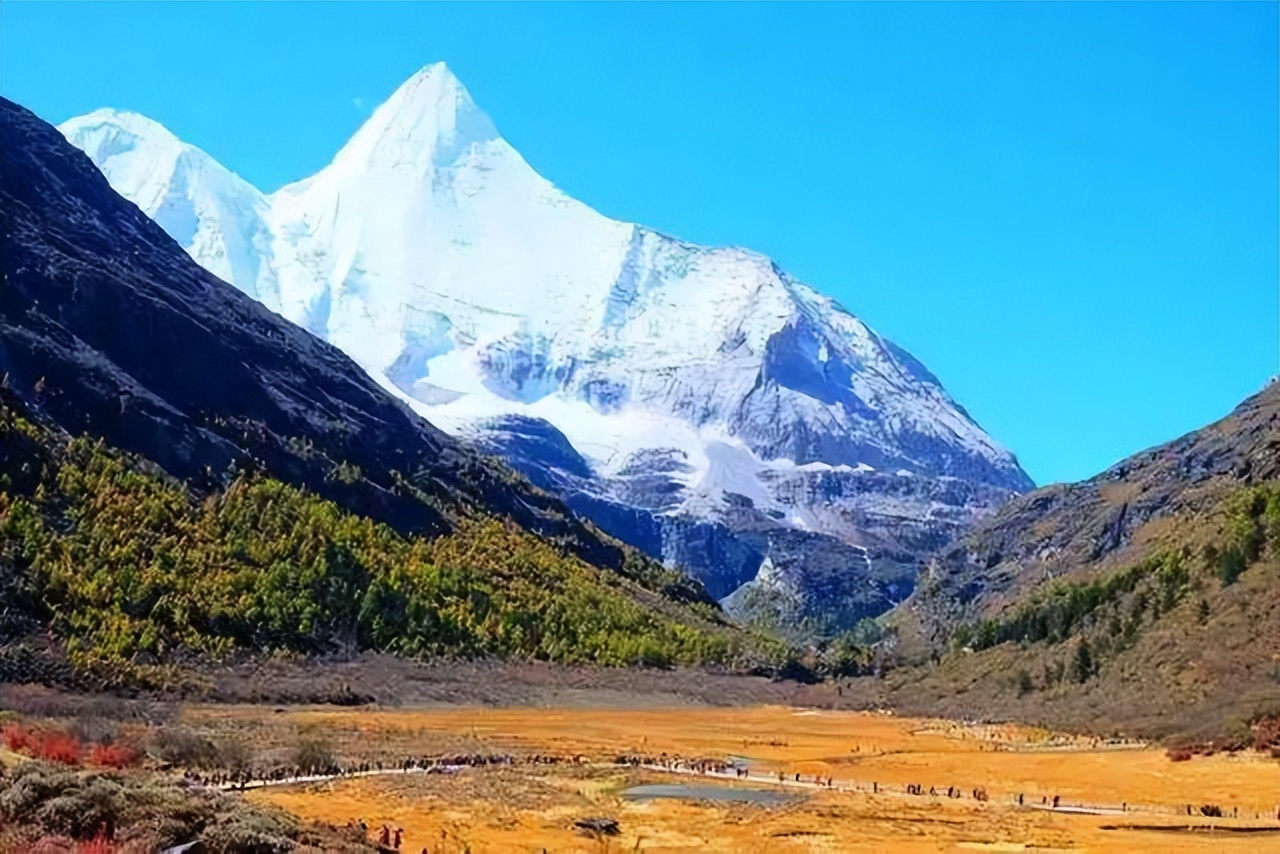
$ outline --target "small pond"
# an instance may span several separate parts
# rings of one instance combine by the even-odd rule
[[[675,799],[752,803],[768,806],[775,806],[800,799],[798,795],[774,790],[740,788],[703,784],[651,784],[634,786],[621,792],[622,797],[633,800]]]

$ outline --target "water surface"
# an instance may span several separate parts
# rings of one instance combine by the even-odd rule
[[[800,799],[798,795],[774,790],[741,788],[704,784],[651,784],[634,786],[621,792],[622,797],[633,800],[676,799],[750,803],[772,806],[790,802]]]

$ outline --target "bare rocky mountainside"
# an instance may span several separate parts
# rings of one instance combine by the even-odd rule
[[[1132,456],[1085,482],[1048,486],[1016,498],[930,562],[914,595],[888,618],[898,631],[898,655],[919,663],[890,677],[895,702],[935,713],[1005,715],[1094,730],[1121,729],[1157,735],[1180,733],[1243,737],[1253,719],[1280,710],[1280,382],[1274,381],[1221,420],[1166,444]]]

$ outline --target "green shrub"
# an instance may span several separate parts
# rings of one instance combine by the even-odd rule
[[[1218,575],[1223,585],[1228,586],[1234,583],[1247,567],[1247,563],[1244,552],[1237,546],[1233,545],[1221,553],[1219,561]]]
[[[1072,678],[1076,681],[1082,683],[1087,681],[1095,674],[1095,663],[1090,646],[1087,640],[1082,638],[1077,646],[1072,660],[1071,671]]]
[[[1034,643],[1041,641],[1059,643],[1071,637],[1093,613],[1103,606],[1112,604],[1134,591],[1143,580],[1160,572],[1169,598],[1179,598],[1184,591],[1186,575],[1179,558],[1161,553],[1132,568],[1114,573],[1104,578],[1087,582],[1053,581],[1005,619],[989,619],[965,631],[973,649],[985,649],[1007,641]]]
[[[293,751],[292,764],[305,774],[314,774],[324,772],[336,765],[336,759],[330,744],[325,740],[317,736],[308,735],[301,738]]]
[[[819,668],[824,674],[839,678],[853,677],[873,672],[874,654],[870,647],[859,643],[856,639],[857,634],[856,627],[854,631],[847,632],[830,641],[822,651],[819,660]]]
[[[158,729],[151,738],[150,750],[163,761],[182,767],[207,769],[225,767],[222,754],[212,740],[184,726],[169,726]]]
[[[291,850],[304,839],[323,850],[343,850],[358,854],[371,854],[373,849],[355,839],[344,839],[322,827],[303,828],[294,819],[277,811],[256,806],[241,798],[212,790],[184,788],[165,778],[139,771],[123,775],[79,772],[35,760],[18,765],[0,778],[0,828],[33,836],[61,836],[81,840],[90,839],[103,829],[129,844],[127,850],[156,850],[197,840],[212,854],[275,854]]]
[[[294,846],[290,836],[297,831],[295,825],[279,813],[259,810],[249,811],[236,811],[220,817],[217,822],[203,832],[201,839],[211,852],[230,854],[281,854],[292,850]]]

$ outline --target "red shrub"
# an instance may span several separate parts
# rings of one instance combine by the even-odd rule
[[[123,768],[133,764],[136,758],[136,754],[132,747],[124,744],[113,743],[104,745],[100,744],[94,745],[89,752],[88,763],[95,766],[114,768]]]
[[[64,732],[55,730],[39,730],[27,729],[15,723],[0,729],[0,740],[9,750],[37,758],[69,765],[79,765],[83,748],[74,737]]]
[[[35,743],[30,753],[36,758],[69,765],[76,765],[80,763],[81,753],[81,747],[78,741],[66,733],[55,731],[47,731],[35,735]]]
[[[8,750],[19,753],[25,753],[29,751],[32,745],[32,734],[17,724],[9,724],[0,729],[0,740]]]
[[[1184,747],[1172,748],[1167,751],[1167,755],[1170,760],[1174,762],[1179,762],[1191,760],[1193,754],[1192,750]]]
[[[78,843],[75,850],[76,854],[112,854],[116,850],[114,844],[107,836],[105,830],[100,830],[98,834],[91,840]]]

